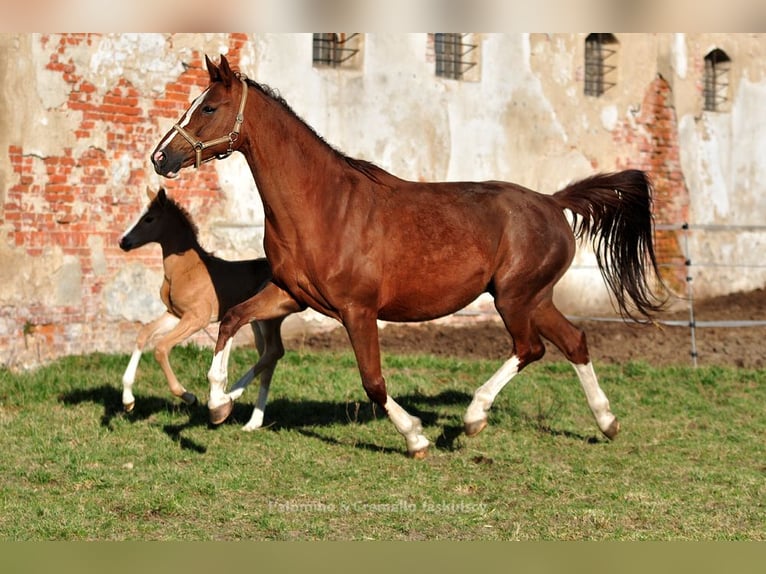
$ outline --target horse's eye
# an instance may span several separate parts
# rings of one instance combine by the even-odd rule
[[[152,216],[145,216],[143,220],[143,223],[148,224],[152,223],[154,219],[154,217]]]
[[[205,105],[202,109],[202,112],[205,114],[212,114],[217,109],[209,105]]]

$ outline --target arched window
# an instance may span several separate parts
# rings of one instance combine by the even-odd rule
[[[607,33],[590,33],[585,40],[585,59],[584,94],[594,96],[600,96],[607,90],[616,85],[616,58],[618,43],[614,35]]]
[[[709,111],[722,111],[725,107],[729,98],[729,73],[731,65],[731,61],[727,54],[722,50],[718,49],[714,49],[705,56],[705,63],[703,85],[704,110]]]

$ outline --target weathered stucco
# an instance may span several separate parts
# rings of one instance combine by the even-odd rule
[[[263,210],[246,164],[240,155],[186,172],[178,180],[164,181],[154,174],[147,154],[207,83],[203,56],[225,54],[250,77],[274,87],[321,136],[347,154],[372,161],[402,177],[418,180],[509,180],[548,193],[590,173],[633,167],[649,170],[658,186],[657,222],[729,225],[764,225],[766,204],[762,175],[766,170],[766,36],[749,34],[618,34],[616,85],[598,98],[583,95],[585,34],[471,34],[479,64],[464,82],[434,76],[433,36],[426,34],[368,34],[360,36],[354,65],[337,70],[312,66],[310,34],[0,34],[0,275],[0,363],[21,366],[70,352],[129,350],[138,326],[163,310],[157,296],[162,274],[159,248],[153,245],[129,254],[120,251],[116,241],[146,203],[145,188],[163,185],[195,216],[204,246],[231,260],[262,255]],[[591,252],[583,248],[555,294],[567,314],[603,313],[612,310]],[[755,264],[766,240],[762,230],[691,233],[689,243],[694,261]],[[722,112],[702,111],[703,56],[716,47],[732,59],[728,108]],[[765,270],[707,267],[696,270],[695,290],[698,297],[764,286]],[[306,313],[287,328],[323,323],[317,316]],[[669,233],[663,254],[680,250],[680,235]]]

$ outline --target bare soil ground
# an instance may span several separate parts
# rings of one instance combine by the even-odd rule
[[[653,365],[691,365],[691,341],[688,310],[664,314],[657,319],[685,321],[687,326],[651,326],[620,322],[580,321],[575,323],[586,332],[590,352],[595,363],[624,363],[630,361],[644,361]],[[489,359],[502,359],[508,356],[510,340],[500,320],[462,321],[457,324],[422,323],[418,324],[391,324],[380,330],[381,346],[384,353],[400,354],[421,353],[443,356]],[[764,368],[766,364],[766,326],[733,328],[715,327],[697,327],[695,335],[699,365],[724,365],[748,368]],[[744,293],[737,293],[697,302],[694,307],[696,321],[766,320],[766,289],[758,289]],[[317,350],[351,350],[345,331],[338,328],[328,332],[310,334],[285,340],[287,348]],[[547,343],[545,360],[564,360],[563,356],[552,344]]]

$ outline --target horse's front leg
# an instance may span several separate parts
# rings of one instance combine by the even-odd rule
[[[306,307],[297,301],[287,292],[270,282],[260,293],[228,310],[221,322],[214,355],[208,374],[210,393],[208,405],[211,424],[219,424],[226,420],[233,409],[233,399],[239,396],[237,389],[233,389],[236,396],[226,393],[228,374],[228,360],[233,336],[245,325],[255,320],[261,321],[281,319],[293,313],[301,311]],[[257,370],[269,366],[264,362],[260,362],[240,380],[243,389],[257,374]],[[263,401],[265,406],[265,395]]]
[[[422,433],[422,425],[419,418],[412,416],[388,395],[385,382],[381,370],[381,361],[378,332],[375,313],[370,311],[355,309],[343,314],[343,323],[348,333],[357,362],[365,391],[370,399],[385,410],[398,432],[404,436],[409,456],[419,459],[426,457],[429,441]]]

